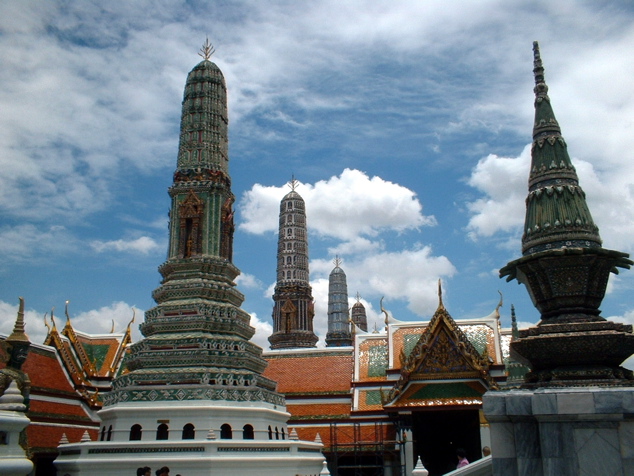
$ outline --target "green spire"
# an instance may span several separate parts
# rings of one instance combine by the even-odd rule
[[[601,238],[587,206],[584,192],[578,182],[578,178],[567,151],[567,146],[561,134],[561,130],[553,112],[544,77],[544,70],[540,55],[538,42],[534,42],[535,109],[535,121],[533,130],[532,159],[529,180],[529,192],[526,202],[526,215],[522,249],[524,255],[555,248],[593,248],[601,246]]]
[[[191,70],[187,78],[182,106],[181,127],[177,168],[177,174],[196,175],[221,172],[228,178],[228,118],[225,80],[221,71],[216,64],[207,59],[213,54],[213,48],[209,44],[209,49],[204,51],[203,60]]]

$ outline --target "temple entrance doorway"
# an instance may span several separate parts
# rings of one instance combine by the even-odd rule
[[[412,416],[412,427],[414,443],[414,462],[420,454],[423,463],[429,472],[429,476],[440,476],[455,469],[457,464],[456,450],[461,447],[466,451],[467,459],[471,462],[481,457],[481,447],[479,413],[478,409],[468,410],[435,410],[414,412]]]

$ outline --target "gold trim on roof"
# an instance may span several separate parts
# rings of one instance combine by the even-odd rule
[[[435,379],[447,380],[461,378],[481,379],[490,389],[497,389],[498,385],[491,377],[489,373],[489,358],[480,354],[444,307],[442,300],[442,292],[439,280],[439,305],[434,315],[411,352],[402,362],[401,376],[383,404],[396,405],[396,401],[409,382],[413,381]]]

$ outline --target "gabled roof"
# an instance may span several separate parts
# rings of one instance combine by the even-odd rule
[[[402,363],[400,378],[387,397],[384,407],[391,408],[406,406],[425,406],[424,402],[442,404],[445,398],[453,400],[462,398],[475,399],[472,403],[481,403],[479,397],[489,388],[497,388],[497,385],[488,372],[489,362],[487,347],[483,347],[485,352],[481,355],[446,310],[440,297],[439,305],[434,315],[411,352]]]
[[[61,334],[58,330],[51,311],[51,327],[45,319],[48,333],[43,344],[56,349],[65,371],[71,380],[74,387],[91,407],[98,408],[102,406],[100,391],[109,390],[112,380],[120,369],[125,356],[127,347],[131,340],[131,325],[134,321],[134,315],[124,333],[114,333],[103,335],[92,335],[79,332],[74,330],[66,307],[67,320]]]

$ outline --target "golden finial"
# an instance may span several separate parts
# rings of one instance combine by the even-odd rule
[[[333,261],[333,262],[335,265],[335,267],[340,267],[341,262],[342,264],[342,260],[337,254],[335,258]]]
[[[52,307],[51,311],[51,315],[50,316],[52,325],[54,330],[56,330],[56,324],[54,318],[54,313],[55,307]]]
[[[51,328],[48,323],[47,320],[47,313],[45,313],[44,316],[44,324],[47,329],[47,334],[50,334],[51,330]]]
[[[211,56],[215,53],[215,49],[211,43],[210,44],[209,40],[207,36],[206,40],[198,54],[200,56],[205,60],[209,60]]]
[[[115,330],[115,321],[116,320],[112,319],[112,324],[110,334],[113,334]]]

